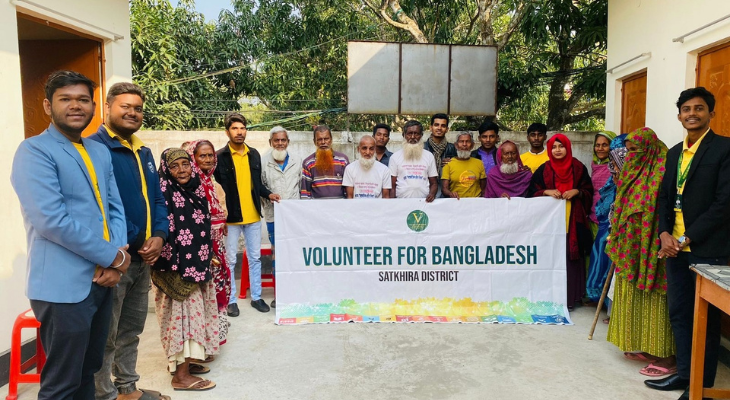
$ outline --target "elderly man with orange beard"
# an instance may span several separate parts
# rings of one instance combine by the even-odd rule
[[[301,199],[341,199],[346,197],[346,193],[342,183],[346,166],[349,164],[349,159],[345,154],[332,150],[332,136],[330,128],[326,125],[318,125],[313,132],[314,140],[317,150],[312,154],[305,158],[302,164],[301,195]]]
[[[437,192],[437,179],[438,175],[434,155],[424,150],[421,140],[423,136],[423,126],[416,119],[405,122],[403,136],[406,141],[402,149],[392,155],[389,164],[391,174],[392,186],[391,198],[425,198],[427,202],[431,202],[435,199]]]

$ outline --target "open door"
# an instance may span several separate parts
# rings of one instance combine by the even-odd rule
[[[50,123],[50,117],[45,114],[42,103],[45,97],[44,84],[50,74],[58,70],[72,70],[83,74],[99,85],[93,94],[96,105],[95,115],[83,135],[87,136],[95,132],[102,122],[103,90],[101,84],[103,80],[102,72],[103,52],[102,42],[72,31],[66,28],[25,15],[18,13],[18,30],[25,133],[25,138],[42,133]]]

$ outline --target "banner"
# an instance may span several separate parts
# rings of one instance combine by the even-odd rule
[[[419,199],[292,200],[275,204],[276,284],[276,322],[283,325],[294,324],[342,322],[417,322],[571,324],[566,306],[566,202],[549,198],[525,199],[438,199],[431,203]]]

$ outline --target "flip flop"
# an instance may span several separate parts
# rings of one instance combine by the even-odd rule
[[[199,381],[197,381],[187,386],[188,387],[182,386],[178,386],[172,385],[175,391],[204,391],[209,390],[216,387],[216,384],[211,381],[202,379]],[[202,384],[204,386],[198,386]]]
[[[645,376],[656,377],[673,374],[677,372],[677,367],[666,368],[654,365],[655,364],[651,363],[640,370],[640,373]],[[656,372],[652,372],[653,369]]]
[[[639,361],[652,363],[656,361],[657,361],[657,359],[653,357],[647,357],[644,353],[638,352],[640,353],[630,352],[624,352],[624,357],[629,360],[635,361]]]
[[[193,363],[191,362],[189,365],[189,373],[195,375],[199,375],[206,374],[210,372],[210,368],[207,367],[199,364]],[[174,376],[175,372],[169,372],[171,373],[169,374]]]
[[[152,390],[144,389],[137,389],[144,394],[138,399],[141,400],[171,400],[171,396],[162,395],[160,392]]]

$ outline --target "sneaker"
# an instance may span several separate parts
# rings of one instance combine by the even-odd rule
[[[260,300],[252,300],[250,305],[258,311],[263,313],[268,312],[270,311],[270,307],[267,305],[263,299],[258,299]]]
[[[270,304],[270,308],[276,308],[276,301],[274,298]]]
[[[233,317],[238,317],[240,313],[237,303],[230,303],[227,308],[227,312],[228,316]]]

